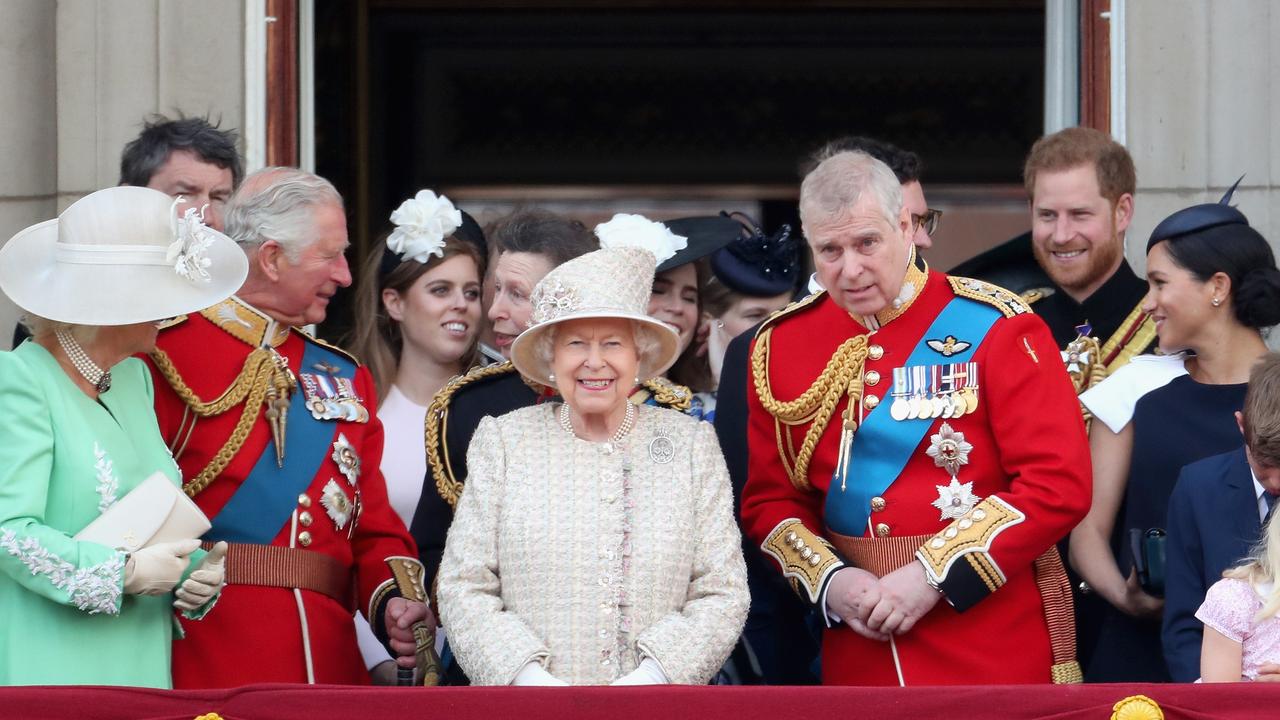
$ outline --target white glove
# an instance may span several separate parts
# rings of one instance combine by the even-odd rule
[[[219,541],[212,548],[198,566],[176,590],[176,599],[172,606],[180,610],[190,612],[202,606],[214,597],[222,586],[225,578],[224,562],[227,550],[227,542]]]
[[[536,661],[530,661],[523,666],[512,681],[512,686],[568,686],[568,683],[550,674]]]
[[[161,595],[170,592],[179,581],[188,565],[186,558],[200,546],[200,541],[196,539],[188,539],[145,547],[131,554],[125,568],[124,593],[138,595]]]
[[[614,680],[611,685],[615,686],[660,685],[670,684],[669,680],[656,660],[646,657],[639,664],[635,670]]]

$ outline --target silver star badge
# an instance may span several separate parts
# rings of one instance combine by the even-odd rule
[[[972,493],[972,482],[962,484],[953,476],[948,486],[935,486],[940,496],[931,504],[941,511],[941,520],[955,520],[963,517],[982,499]]]
[[[324,488],[321,498],[321,503],[338,530],[342,530],[351,519],[353,511],[352,503],[336,481],[330,479]]]
[[[361,461],[354,448],[343,433],[339,433],[337,440],[333,444],[334,451],[331,456],[341,472],[347,479],[349,483],[354,486],[360,473]]]
[[[934,460],[936,466],[945,468],[949,474],[953,476],[957,475],[960,467],[968,464],[968,454],[974,447],[966,441],[963,433],[954,431],[948,423],[942,422],[938,433],[932,435],[930,445],[926,454]]]

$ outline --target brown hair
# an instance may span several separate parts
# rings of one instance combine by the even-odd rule
[[[546,257],[554,268],[581,255],[600,248],[596,236],[580,222],[542,209],[531,208],[517,210],[493,222],[485,231],[490,244],[500,252],[520,252],[537,254]]]
[[[1269,467],[1280,467],[1280,353],[1271,352],[1264,355],[1252,368],[1242,410],[1245,441],[1253,458],[1258,462]]]
[[[678,357],[666,374],[671,381],[686,386],[694,392],[708,392],[716,390],[707,354],[698,355],[697,331],[695,326],[694,336],[689,345]],[[696,322],[701,322],[704,303],[703,291],[707,286],[709,279],[712,275],[708,258],[701,258],[692,262],[696,270],[697,285],[699,289]]]
[[[485,262],[476,246],[454,235],[446,238],[442,257],[433,256],[425,263],[405,259],[383,276],[382,265],[388,235],[384,234],[373,246],[360,272],[360,283],[356,301],[354,326],[346,344],[369,369],[375,382],[380,403],[384,400],[396,376],[403,343],[398,322],[390,317],[382,301],[383,289],[391,289],[403,295],[425,272],[458,255],[469,257],[475,262],[479,278],[484,278]],[[478,334],[477,338],[460,360],[460,370],[464,371],[479,363]]]
[[[1114,207],[1123,194],[1133,194],[1136,190],[1136,172],[1133,161],[1126,148],[1101,131],[1085,127],[1071,127],[1040,138],[1031,148],[1024,166],[1024,185],[1028,196],[1033,199],[1037,173],[1063,171],[1089,164],[1094,166],[1101,195]]]

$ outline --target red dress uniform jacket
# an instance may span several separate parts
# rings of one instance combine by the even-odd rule
[[[321,563],[346,581],[335,597],[315,590],[237,583],[237,576],[249,569],[233,547],[227,561],[228,584],[206,622],[184,623],[185,638],[174,645],[173,668],[175,688],[226,687],[265,682],[368,684],[369,677],[357,646],[352,620],[353,609],[360,608],[379,631],[386,600],[399,594],[384,559],[395,556],[417,558],[416,547],[388,501],[380,464],[384,433],[375,413],[376,393],[369,371],[360,365],[345,387],[359,400],[341,403],[349,418],[317,420],[306,411],[304,421],[318,423],[316,443],[296,448],[284,445],[283,472],[288,475],[291,465],[306,473],[272,526],[259,528],[262,544],[282,548],[302,548],[331,560]],[[257,311],[233,298],[198,315],[189,316],[159,333],[158,352],[148,360],[155,376],[156,408],[162,434],[173,449],[187,486],[196,485],[195,501],[215,525],[205,539],[242,539],[219,532],[229,519],[221,513],[239,512],[232,497],[245,486],[256,468],[276,466],[276,444],[261,401],[256,401],[252,388],[270,381],[246,379],[246,362],[265,337],[299,380],[290,403],[307,403],[303,373],[325,377],[335,386],[341,374],[325,375],[334,368],[323,358],[355,368],[354,360],[298,331],[275,326]],[[249,398],[211,416],[199,416],[191,406],[189,393],[208,403],[238,384],[248,382]],[[247,438],[232,456],[219,455],[240,422],[247,401],[251,406]],[[240,524],[253,524],[258,508],[249,508]],[[304,351],[310,360],[315,367],[301,367]],[[368,417],[358,416],[362,405]],[[296,413],[288,423],[300,422]]]
[[[828,494],[843,492],[832,480],[840,457],[847,396],[841,398],[827,427],[818,438],[804,480],[794,483],[782,458],[801,446],[810,423],[780,425],[763,405],[758,386],[749,380],[749,475],[741,506],[746,533],[777,561],[802,597],[819,606],[833,572],[857,563],[881,575],[916,560],[946,597],[908,633],[895,637],[897,664],[890,644],[862,638],[842,624],[833,624],[824,635],[822,669],[826,684],[887,685],[906,685],[1045,682],[1078,674],[1074,661],[1062,662],[1061,652],[1075,653],[1069,594],[1056,551],[1038,566],[1036,561],[1082,518],[1090,503],[1091,475],[1087,441],[1074,393],[1047,327],[1015,296],[994,286],[913,268],[910,274],[923,287],[899,309],[884,311],[875,319],[854,319],[823,293],[789,307],[761,328],[771,330],[765,374],[775,400],[793,401],[815,382],[841,344],[856,336],[867,335],[861,401],[849,416],[860,426],[874,407],[893,402],[894,368],[903,367],[917,345],[929,339],[940,341],[929,362],[946,365],[946,335],[923,337],[948,302],[983,302],[1002,311],[983,339],[959,337],[954,341],[979,343],[971,359],[978,367],[977,408],[955,419],[935,419],[895,480],[863,510],[870,516],[858,540],[859,562],[832,546],[824,516]],[[945,423],[973,446],[956,476],[960,484],[972,483],[972,497],[962,494],[962,515],[943,516],[941,505],[951,503],[951,475],[927,453]],[[1071,635],[1051,641],[1046,611]],[[1048,607],[1036,577],[1054,572]],[[851,454],[878,453],[878,446],[859,445],[854,429]]]

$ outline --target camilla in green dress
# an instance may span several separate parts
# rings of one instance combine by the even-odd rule
[[[74,535],[157,471],[179,486],[181,476],[158,430],[150,374],[134,355],[154,348],[158,320],[213,305],[238,288],[248,271],[244,255],[229,238],[208,229],[191,212],[176,218],[174,199],[151,189],[125,186],[94,192],[69,207],[59,218],[27,228],[0,247],[0,288],[24,311],[35,336],[11,352],[0,352],[0,609],[0,685],[90,684],[171,687],[170,658],[177,611],[197,620],[214,606],[224,578],[222,546],[205,555],[196,539],[146,544],[132,552],[76,539]]]
[[[181,479],[158,429],[152,405],[152,381],[141,360],[129,358],[112,369],[113,386],[95,401],[79,390],[48,351],[31,341],[10,353],[0,353],[0,461],[0,608],[0,684],[89,684],[169,687],[173,595],[124,595],[125,555],[122,551],[71,537],[153,472],[162,471],[177,485]],[[204,553],[189,555],[193,569]]]

